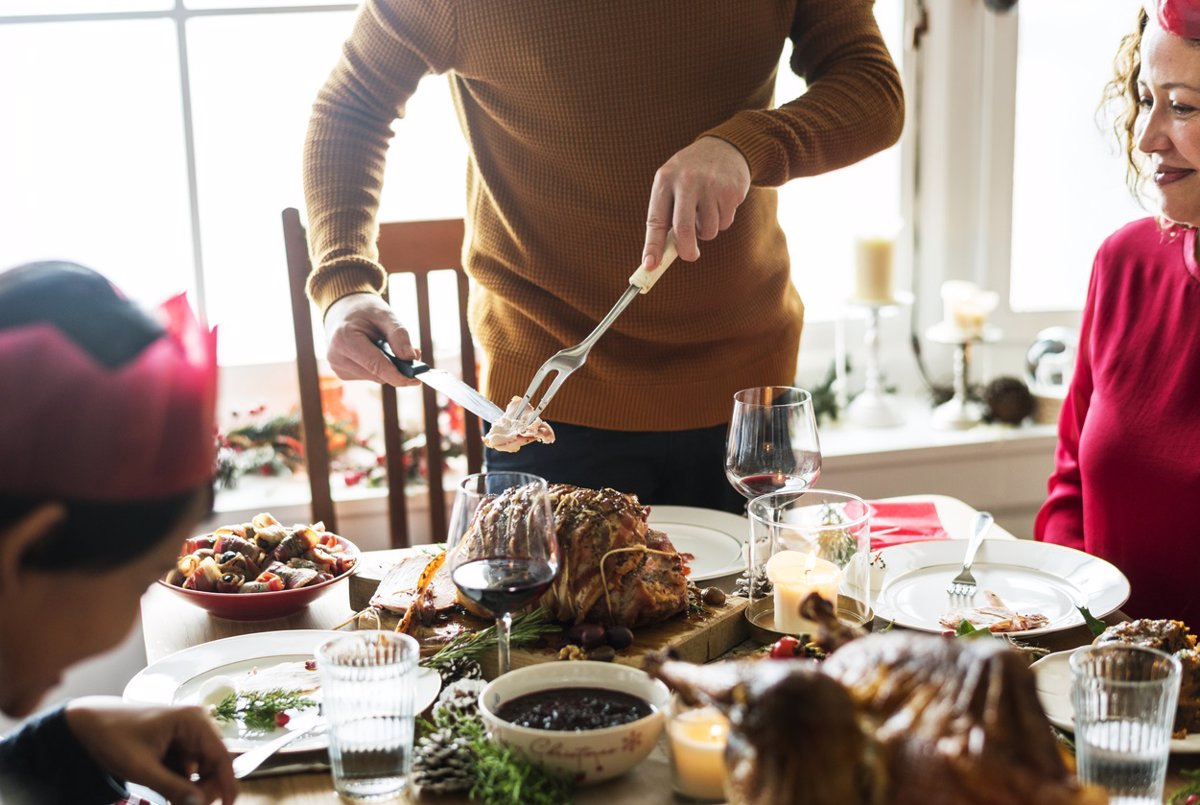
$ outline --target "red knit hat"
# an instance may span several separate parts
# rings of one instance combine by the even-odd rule
[[[1190,39],[1200,39],[1200,0],[1150,0],[1147,5],[1153,5],[1159,25],[1166,31],[1177,36]]]
[[[0,330],[0,492],[41,498],[120,502],[166,497],[210,482],[214,469],[214,415],[216,388],[215,332],[203,327],[195,318],[183,295],[169,300],[157,311],[165,332],[131,360],[117,367],[104,366],[52,323],[39,322]]]

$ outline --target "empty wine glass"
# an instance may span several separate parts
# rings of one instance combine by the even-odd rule
[[[485,472],[467,476],[458,486],[448,537],[447,563],[454,583],[463,595],[495,617],[498,642],[498,674],[506,673],[510,668],[510,632],[512,615],[540,597],[554,580],[558,569],[559,552],[546,481],[538,476],[517,472]]]
[[[767,386],[740,390],[734,396],[733,413],[728,433],[725,468],[727,477],[734,488],[748,499],[776,491],[801,491],[812,486],[820,474],[821,454],[811,395],[805,390],[793,387]]]

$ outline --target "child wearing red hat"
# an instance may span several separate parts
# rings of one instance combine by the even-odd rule
[[[198,325],[182,297],[169,301],[153,316],[129,301],[100,274],[69,263],[37,263],[0,273],[0,613],[0,710],[12,717],[28,716],[69,665],[115,646],[133,626],[145,587],[172,565],[184,537],[211,506],[216,365],[213,334]],[[134,708],[112,698],[83,698],[35,718],[0,743],[0,800],[7,805],[106,805],[126,796],[124,781],[140,783],[181,804],[232,803],[236,795],[228,753],[210,721],[196,708]]]

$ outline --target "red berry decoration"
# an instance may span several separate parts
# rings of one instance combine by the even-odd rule
[[[275,723],[277,727],[283,727],[290,721],[290,717],[284,712],[280,712],[275,715]]]
[[[800,647],[800,642],[797,638],[790,636],[784,636],[774,643],[770,650],[769,656],[774,659],[788,659],[798,656]]]

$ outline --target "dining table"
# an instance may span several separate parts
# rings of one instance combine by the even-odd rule
[[[155,584],[142,597],[141,614],[147,661],[151,664],[178,651],[208,642],[238,635],[294,629],[332,629],[352,616],[348,584],[337,584],[299,613],[283,618],[254,621],[237,621],[215,617]],[[240,781],[239,805],[326,805],[340,800],[334,791],[324,752],[292,755],[274,764],[264,764],[264,774]],[[574,801],[581,805],[631,803],[642,805],[665,805],[678,802],[672,793],[670,768],[663,738],[645,761],[621,778],[577,789]],[[962,500],[942,495],[914,495],[886,499],[890,501],[932,501],[949,539],[966,539],[976,510]],[[1026,639],[1025,643],[1052,651],[1068,650],[1089,643],[1093,635],[1082,626]],[[1200,767],[1200,756],[1172,755],[1168,768],[1167,795],[1189,782],[1180,771]],[[444,796],[418,800],[407,793],[394,802],[416,805],[430,801],[450,805],[470,802],[466,797]],[[364,551],[361,561],[388,564],[401,554],[402,550]],[[988,534],[988,539],[1013,540],[1017,537],[995,523]],[[1109,624],[1129,620],[1119,609],[1102,618]],[[754,646],[747,644],[732,650],[730,654],[744,654]],[[715,583],[730,590],[736,576]],[[875,629],[884,628],[877,617]]]

